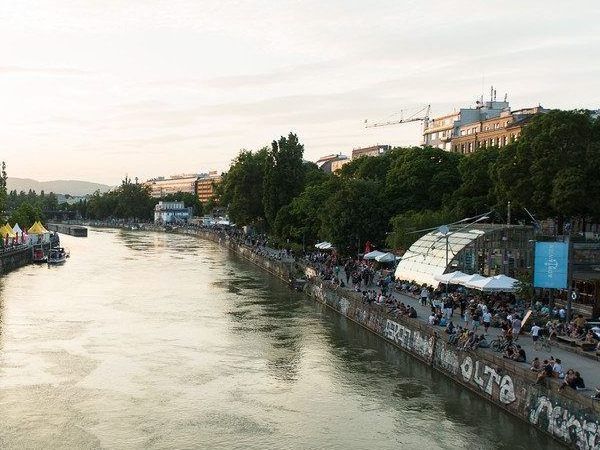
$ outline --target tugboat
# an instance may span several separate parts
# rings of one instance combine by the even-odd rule
[[[47,260],[48,264],[55,264],[53,265],[61,264],[65,262],[67,257],[68,257],[67,253],[64,248],[60,247],[56,247],[51,249]]]

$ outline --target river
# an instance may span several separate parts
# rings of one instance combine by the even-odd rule
[[[505,413],[340,316],[299,293],[292,292],[282,283],[213,243],[182,235],[91,229],[87,239],[60,235],[63,245],[71,250],[71,258],[61,267],[27,266],[0,278],[0,448],[208,448],[443,449],[561,449],[552,439]]]

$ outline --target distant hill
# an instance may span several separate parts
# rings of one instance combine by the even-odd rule
[[[10,177],[8,177],[7,184],[7,191],[15,190],[18,192],[23,191],[27,192],[31,189],[39,193],[42,189],[46,193],[53,192],[57,194],[69,194],[75,196],[80,196],[93,193],[97,190],[104,192],[108,191],[111,187],[107,185],[103,184],[77,180],[58,180],[41,182],[36,180]]]

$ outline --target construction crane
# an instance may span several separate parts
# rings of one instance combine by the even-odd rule
[[[380,127],[412,122],[419,121],[425,121],[426,123],[429,119],[430,105],[427,106],[418,111],[411,115],[406,118],[403,117],[403,111],[401,111],[401,119],[397,120],[382,122],[372,123],[368,123],[368,119],[364,121],[365,125],[365,128]]]

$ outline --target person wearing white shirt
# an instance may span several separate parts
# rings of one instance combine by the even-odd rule
[[[535,322],[531,328],[531,334],[534,348],[537,350],[537,342],[539,338],[541,329],[542,328],[537,325]]]

